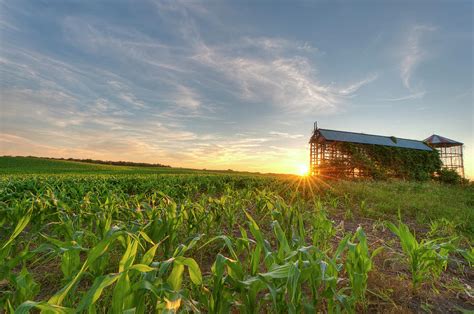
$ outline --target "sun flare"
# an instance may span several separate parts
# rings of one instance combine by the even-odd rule
[[[309,169],[308,165],[304,164],[302,164],[298,165],[298,167],[297,174],[301,176],[307,176],[309,173]]]

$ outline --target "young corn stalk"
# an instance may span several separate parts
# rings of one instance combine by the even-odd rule
[[[28,225],[31,219],[33,210],[33,205],[25,212],[22,209],[23,205],[19,203],[15,209],[18,220],[13,231],[9,237],[0,243],[0,282],[8,283],[7,287],[12,287],[13,290],[4,289],[0,295],[0,308],[5,308],[8,303],[11,306],[15,306],[31,298],[34,298],[39,291],[39,285],[34,280],[32,276],[26,267],[26,262],[32,254],[29,250],[29,244],[26,244],[23,249],[18,250],[20,242],[15,241]],[[19,273],[13,271],[16,267],[23,265]]]
[[[312,215],[311,219],[312,225],[312,244],[323,252],[328,252],[331,248],[330,241],[335,235],[336,231],[331,220],[327,218],[327,214],[325,210],[321,206],[317,208],[316,212]]]
[[[358,227],[355,234],[347,244],[348,250],[345,263],[345,267],[350,279],[352,293],[353,299],[356,303],[360,302],[365,308],[366,304],[365,295],[367,288],[368,273],[371,271],[373,264],[373,259],[384,247],[380,247],[376,249],[370,255],[366,235],[362,228]]]
[[[450,241],[443,242],[441,238],[430,240],[424,239],[418,243],[415,234],[411,233],[409,227],[400,220],[398,226],[388,222],[388,228],[399,238],[405,259],[408,264],[412,278],[413,289],[417,290],[421,284],[429,279],[435,279],[446,269],[448,260],[449,253],[454,249],[450,242]]]

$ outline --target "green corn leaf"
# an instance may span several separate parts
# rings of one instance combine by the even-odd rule
[[[112,313],[121,313],[125,309],[130,308],[132,300],[131,289],[131,285],[130,278],[127,271],[122,273],[118,276],[118,280],[114,288],[112,299]]]
[[[151,244],[154,245],[156,244],[152,241],[152,240],[145,232],[141,231],[139,231],[139,233],[145,240],[146,241]]]
[[[298,294],[301,293],[300,288],[299,282],[301,274],[300,269],[299,271],[297,263],[292,263],[290,266],[288,275],[287,286],[288,291],[289,289],[290,298],[290,302],[293,304],[299,303],[297,299]]]
[[[82,298],[77,308],[78,312],[82,312],[89,308],[98,300],[102,293],[104,289],[114,283],[119,278],[119,274],[111,274],[107,275],[101,276],[95,279],[93,284],[91,288],[87,291],[86,295]]]
[[[259,269],[261,256],[262,250],[262,248],[260,244],[257,244],[255,248],[251,253],[251,259],[250,264],[251,262],[251,275],[254,276],[256,275]]]
[[[31,218],[33,210],[33,207],[31,207],[26,214],[23,215],[19,220],[13,232],[9,238],[4,244],[1,248],[0,251],[3,251],[9,244],[13,242],[13,241],[25,228],[28,224]]]
[[[278,241],[278,257],[281,261],[285,256],[285,254],[289,253],[291,250],[290,246],[289,246],[287,238],[278,221],[274,221],[272,224],[275,235]]]
[[[200,249],[217,240],[223,240],[230,253],[234,259],[236,259],[238,258],[233,246],[231,238],[228,238],[230,237],[224,235],[220,235],[212,238],[201,246]]]
[[[76,311],[70,308],[63,307],[56,305],[52,305],[45,302],[44,302],[27,301],[23,303],[15,310],[15,314],[26,314],[30,312],[30,310],[35,309],[48,313],[63,314],[76,313]]]
[[[156,253],[156,251],[159,245],[159,243],[153,245],[143,256],[141,260],[141,264],[149,265],[153,260],[154,257]]]
[[[372,252],[371,257],[372,258],[373,258],[379,254],[385,249],[383,248],[385,247],[381,246],[377,248]]]
[[[90,250],[87,258],[79,272],[76,275],[69,283],[49,299],[48,303],[52,305],[61,305],[62,302],[71,289],[81,277],[91,264],[107,251],[108,248],[113,241],[124,233],[120,231],[112,233],[101,241],[94,247]]]
[[[174,291],[179,291],[181,287],[183,273],[184,271],[184,265],[180,263],[175,263],[174,262],[172,271],[170,275],[167,280],[171,287]]]
[[[198,285],[202,284],[202,277],[200,269],[198,265],[195,260],[191,258],[177,257],[174,263],[178,263],[187,266],[189,274],[191,280],[194,284]]]
[[[34,298],[40,290],[40,286],[34,280],[32,275],[30,274],[24,265],[19,274],[13,277],[16,290],[17,300],[18,303],[25,301],[29,299],[34,299]]]
[[[250,230],[252,234],[260,245],[264,246],[264,239],[262,234],[258,225],[255,221],[247,211],[244,211],[244,212],[246,216],[249,221]]]
[[[129,237],[127,240],[127,248],[119,263],[119,272],[123,272],[123,271],[128,269],[133,263],[137,254],[138,244],[139,241],[134,239],[132,241]]]
[[[155,270],[157,270],[156,269],[145,264],[136,264],[129,267],[129,270],[136,270],[140,272],[149,272]]]
[[[292,263],[286,263],[286,264],[274,266],[271,271],[264,273],[258,275],[266,279],[277,279],[288,278],[289,272],[292,266]]]
[[[340,256],[346,247],[349,240],[351,236],[351,234],[347,234],[340,242],[334,254],[334,259],[336,259],[336,260],[340,258]]]
[[[150,282],[146,280],[142,280],[137,284],[138,289],[146,290],[152,292],[152,293],[155,297],[159,297],[161,295],[165,292],[170,292],[162,286],[159,287]]]

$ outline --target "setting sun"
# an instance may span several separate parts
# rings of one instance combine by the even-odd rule
[[[305,176],[309,174],[309,169],[308,165],[304,164],[300,164],[299,166],[298,164],[298,169],[297,174],[301,176]]]

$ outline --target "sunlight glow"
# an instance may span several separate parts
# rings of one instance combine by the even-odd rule
[[[308,165],[304,164],[300,164],[299,166],[298,164],[298,169],[297,174],[301,176],[307,176],[309,173],[309,169]]]

